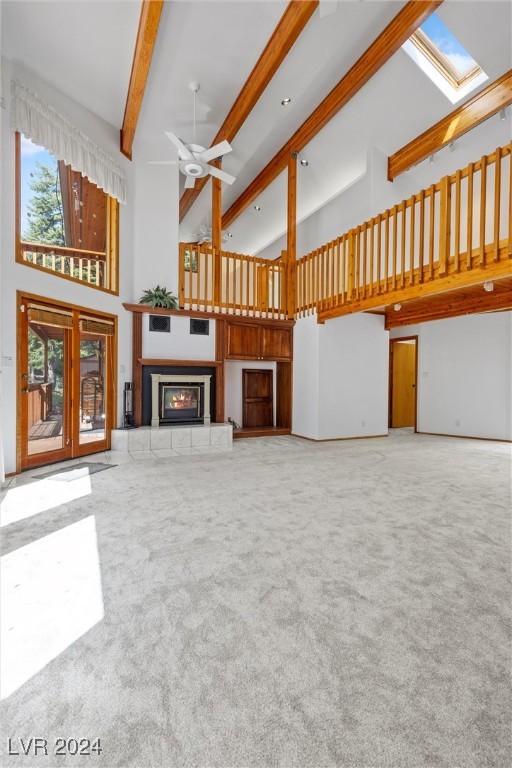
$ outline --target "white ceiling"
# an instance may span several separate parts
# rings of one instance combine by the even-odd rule
[[[65,2],[49,2],[45,0],[2,0],[2,55],[32,70],[52,85],[113,125],[120,128],[123,118],[140,13],[140,0],[69,0]]]
[[[194,79],[201,83],[198,105],[197,143],[209,146],[284,11],[288,0],[255,0],[246,3],[227,0],[173,0],[165,4],[134,146],[134,158],[173,159],[175,152],[163,131],[174,130],[186,141],[192,141],[192,95],[188,87]],[[36,2],[2,2],[2,54],[28,67],[115,126],[121,127],[140,9],[140,1]],[[405,4],[403,0],[339,1],[335,12],[323,17],[317,10],[232,144],[234,151],[224,159],[223,168],[238,177],[233,187],[223,186],[225,211]],[[305,218],[365,173],[368,152],[373,145],[390,154],[454,109],[450,102],[402,50],[395,55],[301,153],[310,163],[299,171],[298,218]],[[437,12],[492,80],[511,68],[512,34],[511,3],[489,0],[445,0]],[[278,238],[286,229],[286,180],[283,173],[258,199],[259,213],[251,206],[231,226],[230,250],[253,254]],[[209,183],[184,221],[182,232],[194,231],[210,215],[212,187]],[[287,108],[280,105],[284,96],[293,99]]]

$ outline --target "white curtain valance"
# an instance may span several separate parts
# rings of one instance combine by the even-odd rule
[[[19,81],[13,80],[11,84],[12,101],[11,110],[11,126],[13,130],[21,132],[36,144],[42,146],[77,171],[83,174],[92,182],[121,203],[126,203],[126,180],[124,170],[109,155],[54,109],[43,102],[40,97]]]

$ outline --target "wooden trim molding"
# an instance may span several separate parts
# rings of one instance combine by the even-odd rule
[[[123,303],[123,307],[128,311],[138,314],[158,314],[202,319],[209,318],[261,325],[281,326],[282,327],[295,325],[295,319],[264,318],[215,312],[209,312],[189,310],[170,310],[162,308],[155,308],[145,305]]]
[[[212,143],[213,146],[223,140],[232,141],[253,109],[257,102],[303,30],[319,4],[319,0],[291,0],[273,33],[225,119]],[[208,181],[209,176],[196,180],[194,188],[185,190],[180,201],[180,223],[193,204]]]
[[[132,160],[132,148],[141,107],[154,49],[164,0],[142,0],[142,5],[131,72],[123,123],[120,133],[120,150],[128,159]]]
[[[393,181],[396,177],[410,168],[426,159],[431,154],[439,150],[483,122],[490,117],[512,103],[512,69],[504,74],[467,102],[459,107],[388,158],[388,180]]]
[[[326,97],[233,204],[223,216],[223,227],[228,227],[287,166],[289,156],[293,151],[300,152],[321,130],[353,97],[391,57],[413,33],[441,4],[443,0],[426,0],[421,2],[410,0],[408,2]]]
[[[138,363],[143,366],[176,366],[199,367],[218,367],[222,365],[222,361],[212,361],[190,360],[161,359],[159,358],[139,358]]]

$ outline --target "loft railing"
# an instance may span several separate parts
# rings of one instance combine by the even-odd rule
[[[282,319],[286,317],[284,297],[284,283],[285,265],[280,261],[275,261],[223,251],[216,251],[208,244],[201,245],[180,243],[179,258],[179,302],[181,308],[207,312],[217,312],[249,316]]]
[[[100,287],[107,287],[107,261],[105,252],[97,252],[71,248],[62,246],[44,245],[20,241],[20,253],[23,261],[40,267],[46,270],[77,279],[88,284]]]
[[[396,205],[297,261],[297,289],[296,316],[317,312],[320,320],[339,315],[454,288],[502,275],[512,273],[512,246],[511,143],[487,156]]]

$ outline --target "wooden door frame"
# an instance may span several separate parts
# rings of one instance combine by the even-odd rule
[[[245,428],[245,396],[245,373],[269,373],[271,377],[271,395],[272,417],[272,424],[267,426],[274,426],[274,409],[275,405],[274,400],[274,370],[271,368],[243,368],[242,371],[242,427]],[[261,428],[265,428],[263,425]]]
[[[68,359],[69,369],[67,371],[71,396],[68,401],[79,402],[80,377],[78,365],[72,366],[73,357],[79,359],[79,330],[74,328],[80,313],[113,322],[114,332],[107,343],[110,348],[110,374],[105,384],[105,393],[111,405],[107,410],[107,417],[105,421],[105,439],[93,444],[96,450],[89,450],[86,444],[80,446],[79,437],[79,426],[71,419],[71,413],[67,413],[66,433],[71,439],[71,449],[69,457],[67,451],[64,458],[76,458],[93,453],[111,449],[111,430],[115,428],[117,421],[117,316],[106,312],[18,290],[16,294],[16,329],[17,347],[16,370],[16,473],[21,473],[23,460],[27,457],[23,456],[23,440],[27,432],[24,411],[23,395],[21,391],[23,385],[22,375],[25,371],[23,365],[27,360],[24,348],[25,342],[24,333],[27,316],[23,319],[21,307],[28,302],[36,302],[52,308],[68,310],[73,313],[74,327],[70,331],[70,339]],[[55,451],[55,462],[62,460],[58,455],[60,451]]]
[[[407,336],[399,337],[389,340],[389,374],[388,397],[388,428],[392,428],[392,408],[393,386],[393,345],[397,343],[411,341],[415,341],[415,387],[414,410],[414,432],[417,433],[418,429],[417,417],[418,413],[418,349],[419,339],[418,335]]]

